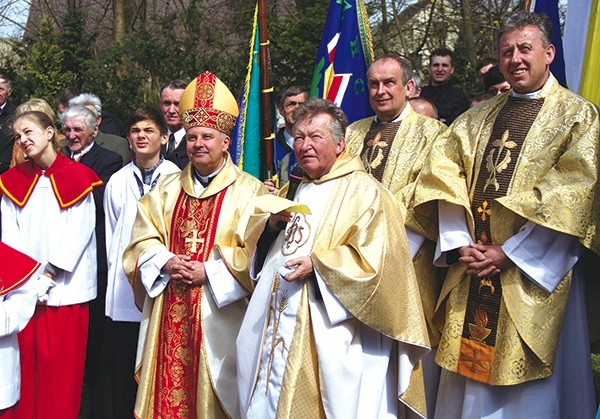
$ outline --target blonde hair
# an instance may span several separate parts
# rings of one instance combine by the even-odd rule
[[[50,127],[54,130],[53,135],[50,141],[54,149],[57,151],[60,149],[57,138],[55,125],[50,116],[44,112],[35,110],[30,111],[24,111],[19,114],[15,113],[15,118],[13,122],[13,126],[20,119],[27,119],[33,122],[39,127],[43,129]]]
[[[15,111],[15,118],[25,113],[34,111],[41,112],[47,115],[50,119],[53,125],[55,125],[58,118],[55,112],[49,104],[45,100],[37,98],[33,98],[19,105]]]

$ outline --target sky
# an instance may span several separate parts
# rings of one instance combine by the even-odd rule
[[[22,30],[18,25],[12,22],[17,22],[24,26],[27,20],[27,14],[29,7],[30,1],[24,0],[0,0],[0,38],[9,37],[13,37],[20,38],[22,35]]]

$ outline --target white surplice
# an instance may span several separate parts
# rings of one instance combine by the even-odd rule
[[[112,176],[105,188],[104,199],[106,242],[107,263],[108,267],[106,303],[105,315],[116,321],[137,322],[141,321],[141,314],[135,305],[132,289],[124,272],[122,259],[123,253],[130,241],[132,228],[137,214],[137,202],[141,196],[140,185],[144,188],[144,194],[150,190],[150,185],[143,185],[140,169],[132,161]],[[179,172],[180,170],[175,164],[164,159],[152,174],[152,185],[161,177],[171,173]]]

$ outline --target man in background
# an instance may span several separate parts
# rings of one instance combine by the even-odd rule
[[[127,164],[131,160],[129,144],[125,138],[112,134],[104,133],[101,129],[103,120],[102,105],[99,97],[90,93],[82,93],[69,100],[69,107],[83,106],[91,110],[95,115],[97,122],[98,131],[95,137],[94,141],[99,145],[120,155],[123,161],[123,164]]]
[[[454,65],[454,57],[453,52],[445,48],[440,48],[435,50],[431,53],[429,65],[429,71],[430,77],[429,84],[423,87],[420,96],[424,97],[430,100],[435,104],[438,111],[440,121],[449,125],[462,113],[469,108],[470,102],[463,91],[453,86],[451,78],[455,70]]]
[[[136,216],[138,200],[152,189],[160,179],[171,173],[179,172],[178,167],[161,157],[161,146],[167,142],[167,128],[162,112],[152,108],[141,108],[134,111],[129,119],[128,139],[133,152],[133,160],[112,176],[106,187],[104,195],[104,206],[106,218],[106,247],[108,271],[105,314],[106,320],[99,371],[92,402],[92,414],[94,418],[105,419],[130,417],[133,413],[137,386],[134,379],[135,361],[141,315],[141,311],[135,305],[134,294],[123,269],[122,256],[131,238],[131,233]]]
[[[167,159],[173,162],[183,171],[189,160],[186,150],[185,135],[185,129],[181,118],[179,106],[182,94],[187,85],[183,80],[175,79],[167,83],[161,88],[159,96],[159,104],[162,111],[168,127],[167,138],[167,142],[163,147],[163,153]]]
[[[272,178],[263,182],[271,194],[277,194],[280,188],[289,181],[289,175],[293,166],[297,163],[293,150],[293,142],[292,129],[294,121],[292,115],[294,110],[308,99],[308,91],[300,86],[289,86],[282,94],[279,101],[278,108],[279,112],[283,118],[285,125],[279,129],[276,135],[276,140],[274,144],[274,156],[278,179],[277,186]]]
[[[93,194],[96,213],[95,233],[97,246],[97,287],[98,291],[96,299],[90,302],[89,317],[88,342],[86,360],[85,390],[93,394],[93,387],[99,367],[99,360],[102,344],[105,320],[104,312],[107,283],[107,262],[105,240],[105,217],[103,205],[103,198],[105,187],[111,176],[119,170],[123,165],[121,156],[99,145],[94,141],[98,131],[96,114],[86,107],[78,106],[68,108],[61,116],[63,129],[67,142],[69,157],[91,168],[103,182],[102,186],[94,189]]]

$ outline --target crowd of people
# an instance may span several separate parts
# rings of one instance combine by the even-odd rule
[[[498,59],[484,59],[476,69],[485,96],[471,101],[450,82],[454,71],[452,51],[437,48],[430,56],[430,84],[423,86],[410,61],[393,53],[380,56],[368,67],[366,86],[374,116],[349,123],[341,108],[324,99],[309,99],[308,91],[295,85],[283,90],[278,108],[284,123],[274,140],[277,177],[262,182],[237,168],[229,154],[230,136],[240,109],[233,94],[216,75],[206,70],[188,83],[176,79],[164,84],[159,93],[159,109],[143,107],[130,114],[123,139],[121,129],[103,109],[98,96],[64,89],[54,103],[60,116],[42,99],[32,99],[16,107],[9,102],[11,82],[0,74],[0,418],[79,418],[84,387],[93,418],[416,418],[594,418],[596,408],[584,288],[600,255],[600,122],[597,106],[560,86],[549,70],[555,52],[546,15],[518,11],[499,25]]]

